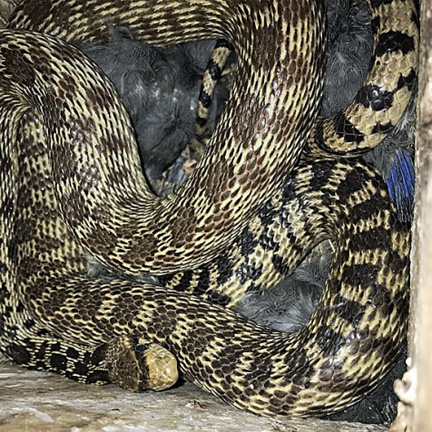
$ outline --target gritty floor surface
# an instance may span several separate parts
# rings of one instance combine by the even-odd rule
[[[0,362],[0,432],[91,432],[95,431],[112,432],[133,432],[137,431],[156,432],[178,431],[183,432],[195,431],[228,432],[240,431],[257,432],[351,432],[384,431],[384,428],[350,423],[340,423],[311,420],[288,421],[284,419],[279,420],[264,418],[229,407],[204,392],[189,384],[167,391],[159,393],[152,392],[136,394],[126,392],[114,386],[97,387],[76,383],[59,376],[41,372],[29,371],[14,365]]]

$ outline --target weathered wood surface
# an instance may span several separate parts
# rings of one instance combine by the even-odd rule
[[[0,364],[0,432],[125,432],[170,432],[174,431],[191,432],[235,432],[239,431],[262,432],[383,432],[384,428],[353,423],[312,420],[289,420],[264,418],[232,408],[220,402],[210,395],[189,384],[163,392],[131,393],[114,386],[99,387],[80,384],[59,376],[42,372],[29,371],[17,366]]]
[[[422,28],[421,41],[419,89],[416,164],[417,164],[416,207],[413,247],[412,287],[413,287],[411,352],[413,356],[414,379],[417,383],[414,413],[413,431],[418,432],[432,431],[432,411],[431,407],[432,395],[432,0],[422,0],[421,26]]]

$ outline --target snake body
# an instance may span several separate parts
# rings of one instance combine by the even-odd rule
[[[236,406],[267,415],[323,415],[356,402],[382,379],[403,343],[407,322],[409,227],[398,220],[379,175],[358,160],[340,160],[340,153],[350,157],[377,144],[396,124],[410,98],[417,70],[418,24],[414,2],[407,0],[368,0],[374,31],[373,65],[356,99],[338,117],[317,121],[325,43],[323,12],[315,1],[152,1],[116,2],[47,1],[42,4],[29,0],[19,7],[0,36],[0,271],[0,348],[11,360],[30,367],[55,371],[84,382],[111,382],[109,342],[127,335],[138,345],[143,341],[159,344],[175,354],[185,378]],[[230,101],[204,156],[188,182],[172,196],[156,199],[144,182],[129,120],[113,88],[100,71],[67,41],[104,39],[106,23],[130,26],[141,38],[158,45],[208,38],[227,39],[236,49],[240,65]],[[183,292],[131,281],[87,276],[85,252],[110,268],[132,275],[157,274],[166,285],[203,294],[218,303],[232,305],[248,287],[269,285],[286,274],[316,241],[332,237],[337,253],[320,304],[304,330],[288,335],[265,329],[224,308]],[[305,144],[308,152],[290,174]]]

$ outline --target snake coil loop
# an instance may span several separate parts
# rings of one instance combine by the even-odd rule
[[[321,415],[350,406],[378,384],[402,347],[407,325],[409,278],[409,227],[397,219],[385,186],[375,171],[352,156],[378,144],[396,124],[409,101],[416,76],[418,43],[418,20],[414,0],[368,0],[374,38],[372,66],[355,100],[341,113],[329,120],[317,119],[326,46],[324,15],[318,1],[309,0],[155,0],[124,2],[71,0],[23,1],[0,34],[0,350],[16,362],[32,368],[52,370],[85,382],[132,382],[125,387],[143,388],[147,347],[156,344],[174,354],[184,377],[235,406],[266,415]],[[138,37],[159,45],[209,38],[226,39],[235,47],[240,65],[227,108],[209,142],[207,152],[188,182],[172,196],[156,199],[144,181],[129,119],[113,87],[98,68],[67,42],[104,39],[106,24],[129,26]],[[309,322],[301,331],[288,335],[267,329],[242,318],[230,310],[185,293],[139,282],[87,276],[85,253],[111,268],[131,275],[156,274],[169,285],[232,304],[249,288],[279,281],[317,241],[332,238],[337,252],[321,300]],[[308,154],[296,165],[304,145]]]

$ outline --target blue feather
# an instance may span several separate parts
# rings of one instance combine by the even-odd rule
[[[402,149],[398,149],[396,153],[396,159],[392,165],[391,171],[387,179],[387,184],[391,200],[392,200],[396,208],[400,220],[404,222],[408,222],[412,220],[413,207],[414,201],[415,177],[414,164],[409,154]]]

